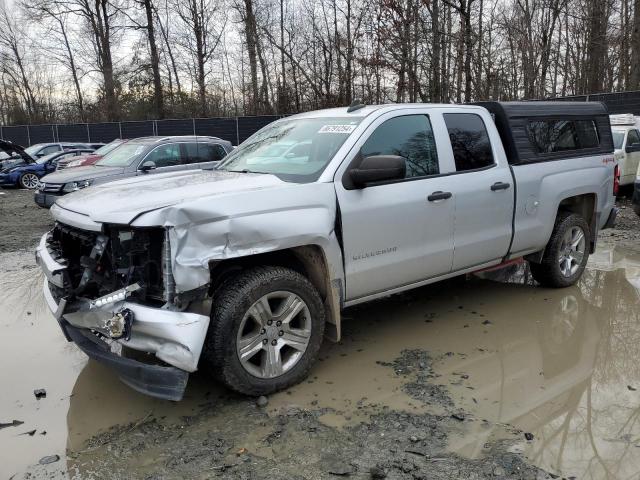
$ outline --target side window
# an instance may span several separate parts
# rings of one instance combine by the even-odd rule
[[[378,126],[361,148],[361,155],[365,157],[375,155],[397,155],[405,158],[407,167],[405,178],[412,178],[438,174],[439,170],[437,153],[434,136],[429,119],[426,115],[408,115],[390,119]]]
[[[568,120],[558,119],[556,120],[544,120],[530,121],[527,126],[527,132],[530,141],[538,153],[543,154],[583,149],[596,148],[599,146],[599,139],[595,122],[592,120]]]
[[[226,156],[226,152],[222,146],[218,144],[202,143],[189,143],[185,145],[187,154],[187,159],[186,163],[194,163],[218,161]]]
[[[154,149],[143,161],[153,161],[156,165],[157,168],[167,167],[180,165],[180,144],[169,144],[165,145],[162,145]]]
[[[61,150],[60,146],[56,145],[49,145],[51,146],[44,147],[39,153],[43,156],[55,153]]]
[[[627,146],[640,146],[640,135],[639,135],[637,130],[634,129],[630,129],[627,135]]]
[[[444,119],[448,132],[453,151],[456,168],[458,172],[478,169],[490,166],[495,163],[493,157],[490,140],[484,122],[478,114],[458,113],[451,114],[443,114]]]

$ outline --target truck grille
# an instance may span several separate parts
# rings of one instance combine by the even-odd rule
[[[164,299],[162,252],[164,240],[164,228],[123,229],[113,228],[104,233],[87,231],[61,224],[57,224],[48,238],[48,249],[52,256],[67,268],[70,285],[66,295],[94,299],[138,282],[143,288],[133,294],[136,299],[148,303],[162,303]]]

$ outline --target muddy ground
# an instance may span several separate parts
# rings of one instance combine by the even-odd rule
[[[111,372],[86,358],[64,339],[45,306],[40,292],[42,279],[33,262],[32,248],[50,223],[45,211],[35,208],[28,192],[6,189],[0,197],[0,433],[0,478],[159,479],[200,478],[262,479],[381,478],[395,479],[504,478],[640,478],[640,241],[640,222],[624,200],[618,228],[602,233],[600,244],[580,284],[564,290],[547,290],[534,285],[524,265],[456,279],[345,311],[343,342],[323,345],[320,361],[306,382],[270,397],[266,406],[258,406],[255,400],[230,393],[200,374],[192,376],[184,401],[175,403],[151,399],[126,388]],[[36,400],[33,389],[45,388],[47,397]]]

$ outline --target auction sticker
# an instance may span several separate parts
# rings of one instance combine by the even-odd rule
[[[348,134],[353,132],[357,125],[323,125],[317,133],[339,133]]]

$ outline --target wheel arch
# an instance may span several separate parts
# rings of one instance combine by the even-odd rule
[[[597,213],[598,198],[596,193],[583,193],[585,194],[575,195],[561,200],[557,208],[556,219],[559,212],[564,211],[575,213],[583,217],[589,226],[590,230],[590,236],[589,240],[590,248],[590,253],[594,253],[597,239],[599,219]]]
[[[295,247],[218,261],[214,260],[210,262],[211,277],[209,294],[213,297],[220,288],[239,273],[249,268],[259,266],[279,266],[289,268],[298,272],[307,277],[319,293],[325,307],[326,317],[326,325],[325,336],[333,341],[339,341],[341,337],[341,306],[343,302],[343,287],[342,280],[331,275],[330,263],[324,250],[318,245],[304,245]]]

